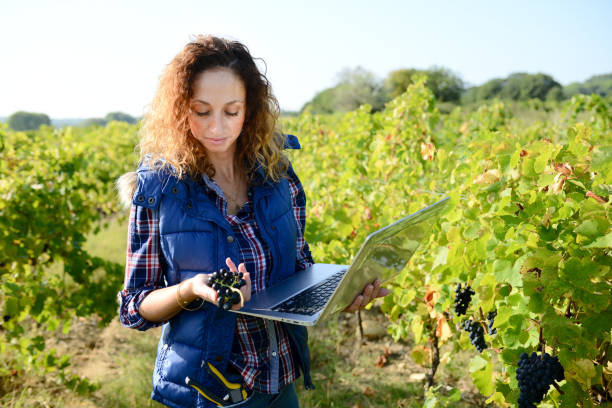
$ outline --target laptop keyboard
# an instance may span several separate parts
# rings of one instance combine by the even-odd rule
[[[277,305],[271,310],[282,312],[307,315],[313,315],[319,311],[324,306],[335,290],[347,269],[337,272],[319,283]]]

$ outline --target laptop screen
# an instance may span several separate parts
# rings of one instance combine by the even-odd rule
[[[430,234],[434,223],[436,222],[449,199],[445,198],[427,207],[397,221],[371,234],[367,237],[346,274],[340,287],[330,301],[332,302],[329,313],[333,313],[342,310],[352,302],[356,294],[360,293],[365,285],[378,277],[382,285],[395,277],[402,271],[425,237]]]

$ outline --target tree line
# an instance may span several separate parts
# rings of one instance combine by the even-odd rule
[[[47,114],[21,111],[18,111],[9,116],[7,120],[7,125],[12,129],[18,131],[35,130],[44,125],[51,126],[51,120]],[[136,123],[138,119],[131,116],[131,115],[121,112],[110,112],[103,118],[90,118],[83,121],[81,126],[90,126],[95,125],[104,126],[108,123],[113,121],[124,122],[132,124]]]
[[[564,86],[547,74],[514,73],[505,78],[495,78],[479,86],[468,87],[459,75],[446,68],[436,66],[426,70],[412,69],[401,69],[390,72],[386,78],[380,80],[372,73],[360,67],[353,69],[345,69],[338,76],[337,84],[318,93],[302,107],[301,112],[308,110],[313,114],[351,111],[366,103],[370,105],[374,112],[382,110],[387,102],[402,94],[413,82],[415,74],[423,74],[427,76],[427,85],[438,101],[456,104],[472,104],[494,99],[521,101],[533,99],[539,99],[543,101],[559,101],[571,98],[574,94],[598,94],[605,97],[612,96],[612,73],[594,76],[581,83],[577,82]]]
[[[413,83],[415,75],[422,74],[427,76],[426,86],[430,89],[438,101],[454,104],[479,104],[485,101],[495,99],[522,101],[533,99],[545,101],[559,101],[568,99],[577,94],[595,94],[612,97],[612,73],[594,76],[583,82],[576,82],[563,86],[548,74],[514,73],[505,78],[492,79],[479,86],[468,87],[459,75],[446,68],[438,67],[422,70],[411,68],[392,71],[385,79],[380,80],[372,73],[361,67],[352,69],[344,69],[338,76],[338,81],[336,85],[319,92],[301,108],[300,112],[309,111],[314,114],[324,114],[353,111],[363,104],[369,104],[374,112],[382,110],[386,103],[400,95]],[[7,123],[10,128],[17,131],[34,130],[43,125],[52,125],[49,116],[45,114],[20,111],[9,116]],[[84,126],[98,125],[103,126],[112,121],[136,123],[138,119],[122,112],[110,112],[103,118],[89,118],[80,123]],[[283,115],[291,113],[282,111]]]

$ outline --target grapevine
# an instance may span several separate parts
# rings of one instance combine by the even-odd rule
[[[385,299],[381,308],[391,321],[390,331],[395,340],[411,337],[417,347],[430,348],[434,336],[441,346],[449,342],[472,351],[474,346],[461,342],[463,328],[449,323],[451,315],[470,319],[474,331],[483,328],[485,349],[478,333],[472,336],[482,353],[475,352],[468,370],[477,389],[496,405],[516,404],[519,390],[511,376],[522,350],[539,348],[541,328],[545,335],[542,341],[554,348],[560,363],[566,370],[566,377],[544,399],[559,406],[587,406],[609,400],[612,375],[604,369],[610,361],[609,334],[612,329],[612,142],[612,118],[609,101],[599,97],[576,97],[568,102],[558,121],[529,124],[514,116],[513,107],[498,100],[469,112],[459,107],[447,115],[441,115],[421,79],[416,79],[405,94],[390,102],[383,111],[372,114],[367,106],[344,115],[331,117],[303,115],[285,122],[285,131],[298,135],[304,150],[291,153],[292,163],[306,190],[310,204],[305,234],[317,262],[344,263],[354,256],[367,234],[448,195],[451,203],[398,278],[389,285],[393,294]],[[457,298],[462,291],[470,294],[468,299]],[[435,330],[430,332],[426,326],[432,319]]]
[[[460,107],[442,116],[422,78],[416,78],[405,94],[388,103],[384,110],[373,113],[367,105],[343,115],[313,116],[307,113],[283,122],[283,132],[298,135],[302,150],[287,152],[309,198],[305,235],[316,262],[347,264],[369,233],[449,195],[449,207],[438,219],[408,264],[388,287],[392,292],[380,306],[392,322],[389,330],[395,340],[412,338],[416,346],[448,343],[474,352],[468,370],[478,391],[500,406],[516,404],[520,390],[511,375],[523,350],[553,350],[565,376],[541,400],[555,406],[590,406],[611,401],[610,336],[612,325],[612,118],[609,101],[597,96],[574,96],[554,120],[543,120],[533,124],[521,120],[506,103],[495,101],[469,111]],[[116,315],[116,293],[121,287],[124,267],[87,254],[83,247],[86,235],[99,227],[104,217],[119,212],[113,184],[118,176],[136,167],[137,127],[114,123],[102,128],[56,130],[48,127],[28,134],[0,128],[0,230],[0,345],[6,357],[0,383],[9,383],[10,373],[61,372],[67,363],[48,349],[43,340],[60,329],[69,330],[72,317],[98,315],[106,323]],[[479,354],[460,335],[467,325],[485,336],[473,335]],[[65,265],[60,274],[50,274],[47,267],[57,261]],[[455,316],[464,317],[464,327],[451,323]],[[469,293],[469,299],[458,299],[457,281],[461,292]],[[224,289],[222,308],[232,301]],[[434,384],[434,371],[427,383]]]

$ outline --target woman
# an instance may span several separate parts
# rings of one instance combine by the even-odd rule
[[[241,289],[245,302],[255,292],[313,264],[304,235],[306,198],[299,180],[281,149],[300,148],[296,138],[282,135],[277,129],[278,105],[265,76],[259,72],[246,47],[242,44],[210,36],[199,36],[185,47],[167,66],[150,109],[143,121],[140,164],[137,172],[123,175],[118,184],[131,209],[124,289],[119,293],[121,322],[125,326],[142,330],[163,324],[154,371],[152,398],[170,407],[215,407],[218,396],[234,402],[231,406],[258,407],[298,407],[294,381],[302,371],[306,388],[311,388],[306,328],[227,312],[217,307],[217,294],[208,284],[209,274],[223,267],[242,273],[246,284]],[[347,311],[355,311],[374,298],[389,293],[375,282],[364,289]],[[246,392],[231,392],[218,377],[243,386]]]

